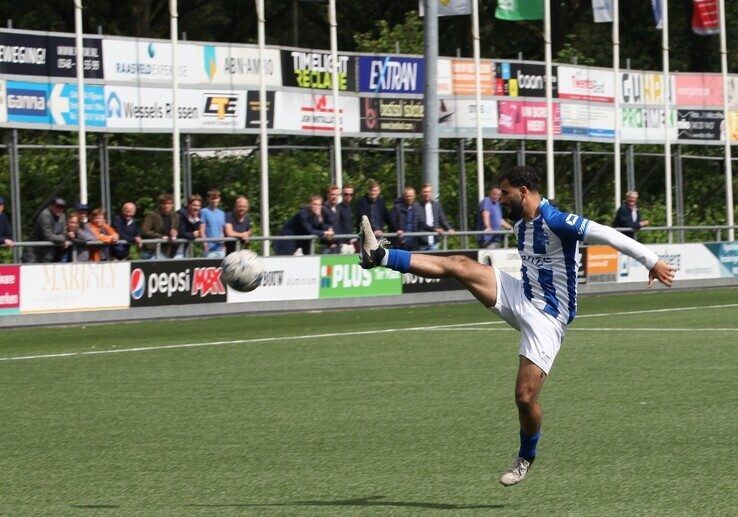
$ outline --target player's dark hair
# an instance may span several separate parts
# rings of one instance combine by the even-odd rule
[[[499,183],[507,180],[510,185],[514,187],[520,187],[524,186],[529,190],[533,192],[539,192],[540,178],[538,172],[533,168],[529,166],[515,166],[500,174],[498,179]]]

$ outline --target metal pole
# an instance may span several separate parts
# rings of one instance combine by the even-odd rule
[[[261,181],[261,198],[260,196],[262,233],[265,238],[270,235],[269,206],[268,152],[267,117],[267,101],[264,59],[265,51],[265,21],[264,0],[256,0],[256,7],[258,27],[259,79],[260,136],[260,159]],[[263,256],[268,257],[270,253],[269,240],[264,240],[262,250]]]
[[[8,151],[10,174],[10,189],[12,208],[13,212],[11,218],[13,241],[22,241],[21,201],[20,190],[20,177],[18,147],[18,132],[15,128],[11,133],[11,137],[8,147]],[[20,264],[21,258],[21,249],[17,247],[13,247],[13,261]]]
[[[396,162],[397,176],[396,180],[397,184],[397,196],[401,196],[405,181],[405,157],[404,140],[400,138],[396,140]]]
[[[545,53],[546,93],[546,109],[547,115],[546,148],[547,178],[547,196],[550,200],[555,198],[554,156],[554,150],[553,127],[554,122],[553,111],[552,88],[551,19],[551,11],[550,0],[544,0],[544,31]]]
[[[480,77],[481,69],[480,48],[479,17],[478,0],[472,0],[472,29],[473,47],[475,67],[475,93],[476,115],[476,146],[478,198],[481,202],[485,195],[485,181],[483,149],[483,144],[481,117],[481,81]]]
[[[619,70],[620,56],[619,17],[619,0],[613,0],[613,23],[612,30],[613,52],[614,97],[614,129],[615,133],[614,138],[614,204],[616,211],[620,205],[620,200],[622,196],[621,189],[621,152],[620,129],[621,122],[620,117],[620,74]]]
[[[723,90],[724,141],[725,186],[726,194],[726,224],[732,227],[735,223],[734,214],[733,186],[732,173],[731,142],[731,136],[729,120],[728,89],[728,78],[725,13],[725,4],[724,0],[719,0],[720,38],[721,67]],[[735,230],[732,228],[728,230],[728,241],[735,241]]]
[[[341,126],[343,116],[340,108],[339,97],[339,87],[337,37],[336,0],[329,0],[329,14],[330,32],[332,85],[334,108],[334,149],[335,157],[334,161],[335,179],[335,184],[341,189],[343,185],[342,174]]]
[[[186,199],[193,194],[192,172],[191,149],[192,138],[190,134],[186,134],[184,138],[184,146],[183,155],[184,161],[183,165],[184,175],[184,198]]]
[[[438,120],[437,70],[438,48],[438,22],[437,18],[438,6],[438,0],[423,0],[425,9],[424,24],[424,53],[426,72],[424,93],[425,107],[423,122],[423,181],[431,184],[437,198],[439,191]]]
[[[178,77],[179,73],[178,66],[178,49],[177,45],[178,39],[178,23],[177,0],[170,0],[169,4],[170,14],[171,49],[172,53],[172,116],[173,124],[172,134],[173,146],[173,193],[175,210],[181,209],[181,179],[180,156],[180,135],[178,111]]]
[[[672,215],[672,181],[671,158],[671,145],[669,129],[669,125],[671,118],[670,101],[671,93],[669,73],[669,51],[668,28],[668,2],[663,0],[661,1],[662,14],[662,44],[663,78],[664,83],[663,94],[663,104],[665,113],[664,136],[665,140],[664,149],[665,177],[666,213],[666,226],[670,228],[673,224]],[[672,232],[668,231],[668,242],[672,242]]]
[[[523,139],[518,142],[517,159],[517,165],[524,166],[526,162],[526,141]]]
[[[330,142],[328,144],[328,153],[330,174],[331,180],[330,180],[332,184],[335,184],[337,180],[336,175],[336,169],[335,160],[336,158],[334,148],[334,144]]]
[[[98,142],[98,146],[100,166],[101,204],[103,209],[106,213],[106,218],[108,223],[111,223],[112,213],[111,191],[110,178],[109,155],[108,143],[109,139],[109,134],[101,134]]]
[[[627,181],[627,190],[629,191],[636,190],[635,169],[635,146],[629,144],[626,157]]]
[[[458,144],[459,183],[459,230],[463,232],[467,230],[468,227],[467,220],[468,209],[467,204],[467,193],[465,151],[465,139],[459,139]],[[462,249],[468,249],[468,236],[464,235],[461,238],[461,243]]]
[[[574,172],[574,189],[575,213],[579,214],[583,214],[583,200],[582,177],[582,163],[581,144],[580,142],[576,142],[572,151],[573,166]]]
[[[88,200],[87,183],[87,162],[86,139],[85,103],[84,86],[84,50],[82,33],[83,29],[82,22],[82,4],[81,0],[74,0],[75,12],[76,65],[78,110],[79,183],[79,195],[80,203],[87,204]]]
[[[683,178],[682,145],[681,144],[676,146],[676,150],[674,158],[675,165],[674,170],[675,175],[676,205],[676,220],[678,226],[684,226],[684,201]],[[679,242],[684,242],[684,238],[685,234],[684,230],[678,230],[678,236]]]

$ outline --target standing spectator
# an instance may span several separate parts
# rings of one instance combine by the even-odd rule
[[[297,235],[314,235],[321,238],[330,239],[333,235],[333,229],[327,224],[323,218],[322,212],[323,202],[321,196],[313,195],[310,199],[308,204],[303,207],[291,218],[284,224],[279,234],[280,236]],[[310,240],[277,240],[274,245],[276,254],[281,255],[307,255],[310,251]]]
[[[52,262],[56,262],[60,260],[64,249],[68,248],[71,244],[66,238],[66,218],[64,212],[66,205],[65,200],[59,197],[55,197],[51,202],[39,215],[35,223],[33,238],[36,241],[48,241],[56,245],[55,247],[39,247],[35,248],[34,252],[27,256],[28,261],[45,263]]]
[[[200,236],[210,238],[223,238],[226,219],[225,213],[219,207],[221,200],[221,192],[217,189],[210,189],[207,194],[208,206],[201,210],[201,219]],[[225,254],[224,242],[204,242],[205,256],[209,258],[223,258]]]
[[[89,260],[89,248],[86,242],[96,240],[96,238],[88,229],[80,227],[79,218],[75,212],[71,212],[67,215],[66,222],[66,240],[72,245],[64,250],[60,258],[60,262],[85,262]]]
[[[337,205],[337,209],[336,213],[337,217],[332,228],[336,234],[353,235],[355,226],[354,221],[354,209],[352,205],[355,190],[352,185],[344,185],[342,192],[342,201]],[[336,240],[342,252],[354,253],[356,251],[351,243],[358,241],[355,237]]]
[[[135,221],[136,207],[133,202],[127,202],[122,205],[121,213],[113,218],[112,226],[119,236],[120,240],[125,240],[127,244],[118,243],[110,249],[112,254],[117,260],[124,260],[128,258],[131,244],[135,244],[139,249],[141,246],[141,231]]]
[[[119,235],[117,231],[107,224],[105,211],[100,208],[91,211],[89,223],[85,226],[87,230],[94,235],[95,239],[103,243],[103,246],[90,246],[90,261],[94,262],[107,261],[110,255],[108,244],[113,244],[117,243],[119,239]]]
[[[502,207],[500,202],[501,194],[501,189],[497,186],[491,186],[487,197],[482,200],[479,205],[477,223],[477,230],[486,232],[497,231],[504,229],[510,229],[513,227],[503,218]],[[499,248],[503,240],[503,236],[498,234],[490,235],[481,234],[477,236],[477,243],[480,248],[486,248],[490,249]]]
[[[393,230],[398,234],[394,242],[394,247],[410,251],[416,249],[418,240],[417,237],[405,237],[405,233],[418,231],[421,223],[420,215],[421,209],[420,205],[416,201],[416,192],[414,188],[408,185],[404,188],[402,198],[396,201],[390,214],[391,221]]]
[[[380,184],[373,180],[369,185],[367,194],[358,201],[357,207],[359,222],[365,214],[369,219],[374,232],[375,236],[379,237],[383,234],[383,230],[389,221],[389,214],[384,199],[380,196],[381,190]]]
[[[157,210],[148,213],[144,219],[142,225],[141,234],[144,239],[164,239],[169,241],[173,241],[177,239],[179,231],[179,214],[173,212],[174,203],[173,198],[170,194],[161,194],[158,199],[158,206]],[[142,257],[146,259],[153,259],[171,258],[176,247],[169,244],[161,244],[159,253],[157,255],[157,245],[153,243],[145,244],[142,253]]]
[[[642,228],[650,225],[650,220],[641,220],[641,214],[638,208],[637,203],[639,195],[636,190],[626,192],[626,199],[617,211],[613,224],[613,228],[630,228],[630,230],[621,230],[623,234],[627,235],[628,237],[635,238],[636,232]]]
[[[424,183],[421,192],[421,196],[420,231],[434,231],[440,235],[445,232],[454,233],[453,229],[448,222],[440,202],[434,199],[433,192],[433,186],[429,183]],[[433,236],[420,238],[421,249],[428,250],[436,250],[439,246],[439,242],[437,238]]]
[[[334,230],[334,233],[338,233],[335,228],[338,217],[338,210],[340,194],[340,189],[335,185],[330,185],[326,190],[326,195],[323,203],[322,212],[323,221]],[[328,246],[324,251],[324,253],[339,253],[340,249],[339,244],[331,238],[327,242]]]
[[[225,231],[225,236],[239,239],[244,244],[248,244],[251,236],[251,221],[248,213],[250,208],[248,199],[244,196],[239,196],[235,202],[233,211],[226,214]],[[236,250],[236,242],[226,242],[225,246],[226,250],[226,254],[230,254]]]
[[[5,201],[3,197],[0,197],[0,245],[7,247],[12,247],[14,243],[12,239],[12,229],[9,221],[6,214],[4,213],[5,207]]]
[[[193,240],[202,237],[201,228],[202,222],[201,218],[202,198],[199,194],[195,194],[188,197],[186,208],[182,213],[184,217],[180,217],[179,224],[179,236],[184,239]],[[175,258],[183,258],[187,255],[189,243],[179,247],[175,254]]]

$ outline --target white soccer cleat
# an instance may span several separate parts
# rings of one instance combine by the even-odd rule
[[[532,463],[521,457],[517,457],[506,471],[505,471],[500,478],[500,483],[505,486],[511,486],[521,482],[525,477]]]
[[[365,214],[362,218],[358,235],[360,246],[360,252],[361,256],[360,263],[361,267],[365,269],[369,269],[379,265],[372,253],[381,247],[383,247],[389,242],[385,239],[377,241],[368,218]]]

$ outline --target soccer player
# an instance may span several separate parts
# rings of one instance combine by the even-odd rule
[[[577,307],[577,271],[580,258],[578,251],[578,241],[609,245],[639,261],[649,270],[649,288],[655,279],[669,287],[673,284],[676,268],[662,261],[648,248],[611,228],[553,207],[539,192],[539,175],[532,167],[516,166],[500,175],[501,199],[513,220],[522,262],[520,280],[490,266],[482,264],[464,256],[441,256],[415,254],[402,250],[384,248],[385,241],[378,242],[367,218],[362,218],[359,236],[361,247],[361,266],[366,269],[379,266],[430,278],[453,278],[459,281],[483,304],[520,332],[519,363],[515,392],[520,424],[520,448],[516,458],[499,480],[508,487],[523,481],[536,456],[536,447],[541,435],[542,412],[537,398],[564,338],[567,326],[575,318]]]

